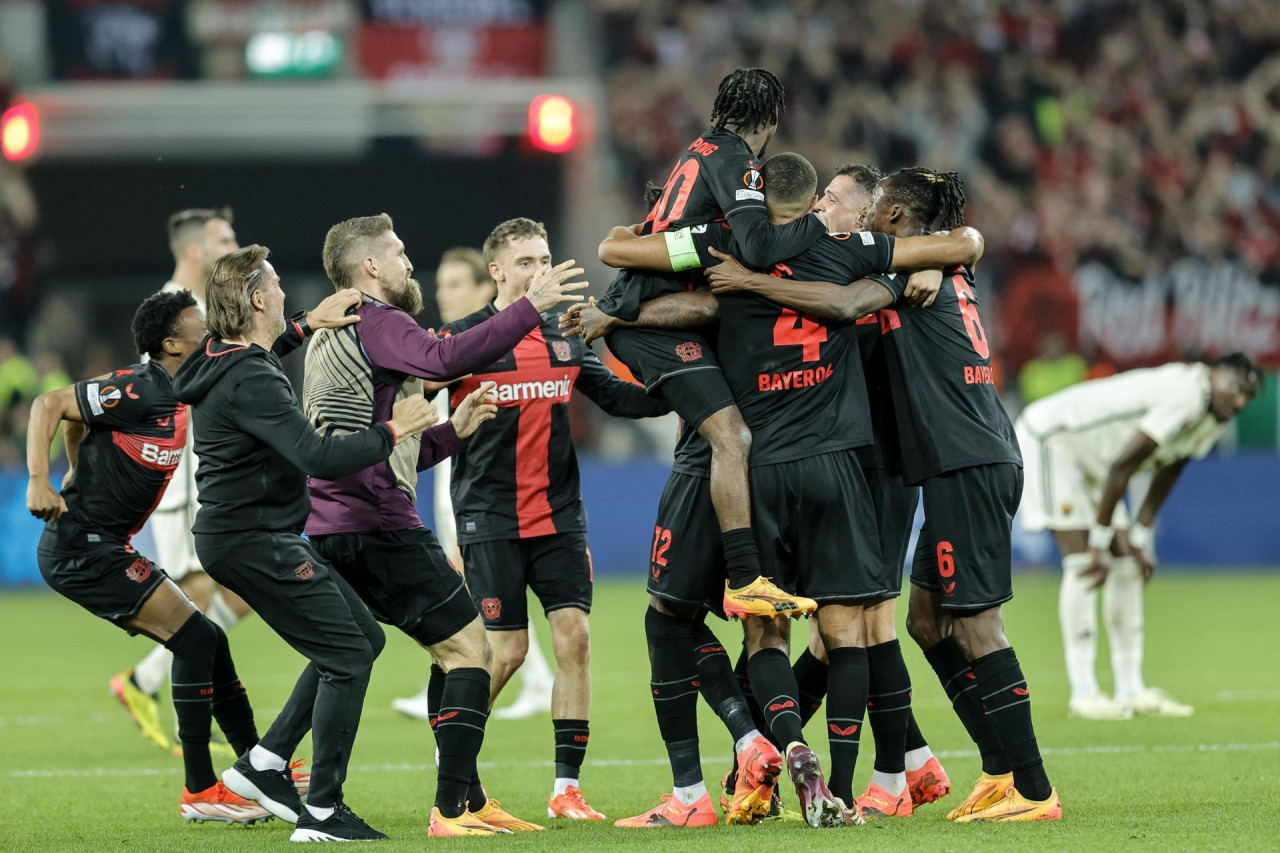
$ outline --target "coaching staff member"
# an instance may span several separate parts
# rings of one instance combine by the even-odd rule
[[[310,510],[307,476],[335,479],[385,460],[397,443],[421,432],[435,420],[434,410],[422,396],[397,402],[389,420],[357,433],[320,437],[303,415],[278,357],[300,344],[310,325],[329,329],[358,321],[344,313],[359,304],[359,293],[351,289],[327,298],[311,316],[298,315],[287,324],[283,312],[285,296],[264,246],[253,245],[221,257],[214,266],[207,290],[209,336],[178,372],[175,383],[178,399],[194,407],[200,507],[193,529],[198,556],[209,575],[244,598],[289,645],[310,660],[286,705],[260,744],[223,775],[227,786],[297,825],[292,841],[385,839],[361,820],[341,801],[341,790],[373,662],[385,643],[383,633],[350,587],[315,552],[300,535]],[[293,734],[305,718],[312,721],[314,763],[307,809],[302,808],[285,766],[296,743]]]

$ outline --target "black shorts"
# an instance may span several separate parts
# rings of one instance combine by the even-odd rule
[[[662,398],[678,414],[685,423],[696,429],[709,415],[735,404],[714,351],[706,338],[690,331],[647,329],[624,329],[611,333],[606,339],[612,353],[628,367],[650,394]]]
[[[981,610],[1000,605],[1013,597],[1011,582],[1011,528],[1023,488],[1022,467],[1010,462],[964,468],[929,478],[922,486],[925,516],[913,562],[911,582],[916,586],[942,594],[942,608],[954,610]]]
[[[72,525],[53,522],[46,526],[38,544],[37,559],[39,569],[46,582],[57,592],[99,617],[124,627],[123,623],[135,617],[158,586],[167,580],[165,572],[126,543],[106,540],[101,535],[82,531]]]
[[[434,534],[425,528],[410,530],[321,535],[310,538],[316,551],[348,582],[378,620],[398,628],[422,644],[430,646],[448,639],[476,619],[478,613],[461,574],[449,562]]]
[[[862,468],[873,503],[880,540],[880,557],[884,574],[893,588],[889,596],[896,596],[900,594],[907,551],[920,495],[919,487],[904,485],[901,475],[891,474],[886,468],[873,466]]]
[[[842,450],[778,464],[757,466],[751,469],[752,508],[763,573],[785,591],[823,601],[884,598],[897,588],[880,560],[880,544],[873,505],[863,473],[853,450]]]
[[[585,533],[559,533],[532,538],[492,540],[460,545],[468,586],[487,630],[524,630],[528,622],[526,587],[532,589],[546,613],[570,607],[591,612],[594,575]]]
[[[659,504],[650,558],[650,567],[647,590],[652,596],[682,604],[714,604],[713,610],[718,610],[721,604],[727,575],[719,523],[710,496],[710,480],[673,471],[668,479]]]

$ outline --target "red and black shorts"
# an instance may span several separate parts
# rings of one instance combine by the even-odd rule
[[[881,559],[877,521],[866,481],[854,450],[841,450],[782,463],[751,467],[752,509],[763,574],[785,591],[823,601],[878,599],[892,594],[897,588]]]
[[[423,645],[431,646],[450,638],[476,619],[477,611],[462,575],[449,562],[433,532],[424,528],[406,530],[311,536],[316,552],[348,582],[378,621],[397,627]]]
[[[610,351],[629,368],[650,394],[664,400],[694,430],[711,415],[735,404],[713,348],[705,337],[692,331],[645,328],[628,328],[612,332],[606,339]]]
[[[1022,467],[1011,462],[968,467],[932,477],[925,481],[922,488],[925,518],[914,557],[911,579],[913,585],[942,594],[943,609],[962,611],[980,611],[1003,604],[1013,597],[1011,582],[1011,528],[1023,488]]]
[[[719,522],[711,501],[709,479],[673,471],[670,475],[659,503],[651,551],[647,591],[653,596],[680,604],[705,605],[714,612],[720,614],[727,575]]]
[[[593,570],[585,532],[553,534],[522,539],[499,539],[460,545],[468,588],[488,630],[524,630],[528,622],[526,588],[532,589],[546,613],[565,608],[577,608],[590,613],[593,597]]]
[[[167,578],[165,572],[126,543],[108,539],[105,535],[82,530],[72,524],[60,520],[47,524],[38,545],[37,560],[42,576],[54,590],[97,616],[121,626],[137,615],[146,601]]]

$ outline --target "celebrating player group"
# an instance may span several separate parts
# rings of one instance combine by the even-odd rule
[[[1014,428],[998,396],[977,294],[983,235],[964,224],[965,190],[957,174],[917,166],[884,176],[872,165],[843,165],[821,191],[814,166],[795,152],[765,156],[783,113],[783,88],[771,72],[746,68],[721,81],[707,130],[681,153],[664,187],[651,187],[646,222],[612,229],[599,247],[601,261],[621,269],[602,299],[585,301],[574,260],[554,264],[543,225],[522,217],[498,224],[484,242],[472,300],[437,333],[416,323],[424,299],[404,244],[387,214],[349,218],[328,230],[320,260],[336,291],[312,310],[285,317],[285,295],[264,245],[237,246],[229,210],[186,210],[169,221],[174,279],[136,311],[132,337],[143,362],[42,395],[31,409],[28,509],[46,524],[37,555],[44,579],[63,596],[158,647],[110,684],[150,741],[176,748],[157,720],[159,685],[170,679],[185,780],[179,803],[184,819],[248,824],[275,817],[295,825],[291,841],[384,840],[342,797],[371,671],[392,625],[426,649],[432,675],[423,704],[439,754],[430,836],[482,836],[543,829],[504,810],[478,777],[477,760],[494,700],[532,652],[525,590],[532,589],[546,612],[557,666],[551,696],[555,767],[547,818],[604,821],[579,779],[590,740],[592,564],[567,408],[575,386],[609,414],[636,419],[678,413],[682,427],[670,476],[656,510],[643,617],[654,709],[674,781],[652,809],[614,822],[622,828],[694,827],[793,819],[815,828],[858,827],[870,819],[903,817],[950,794],[951,783],[912,715],[912,687],[894,625],[912,522],[922,500],[925,520],[912,561],[906,623],[982,758],[981,776],[946,816],[957,823],[1061,819],[1064,810],[1036,745],[1029,682],[1005,633],[1000,609],[1011,600],[1011,528],[1026,486],[1035,497],[1027,525],[1054,530],[1064,554],[1064,622],[1076,714],[1178,711],[1173,701],[1141,683],[1141,584],[1155,568],[1149,527],[1187,459],[1203,454],[1259,388],[1258,367],[1242,353],[1089,392],[1125,409],[1088,418],[1074,400],[1033,405]],[[308,660],[285,707],[261,736],[225,632],[253,612]],[[1114,587],[1126,696],[1104,701],[1092,676],[1093,652],[1069,641],[1092,630],[1094,585]],[[700,695],[722,720],[735,749],[717,808],[703,778],[696,713]],[[437,540],[416,507],[417,474],[450,459],[452,516]],[[1121,502],[1133,474],[1145,467],[1157,472],[1133,527]],[[49,447],[63,422],[71,468],[58,492],[49,482]],[[825,702],[830,765],[824,769],[802,730]],[[860,795],[853,789],[864,719],[875,739],[875,764]],[[739,622],[743,654],[732,662],[706,617]],[[280,360],[308,339],[303,388],[295,394]],[[640,384],[615,377],[588,346],[600,337]],[[129,543],[150,517],[160,564]],[[792,664],[792,618],[812,615],[804,649]],[[1092,459],[1090,430],[1104,430],[1115,459]],[[784,807],[783,775],[795,790],[794,810]],[[310,731],[311,765],[294,753]],[[444,388],[451,416],[428,401]]]

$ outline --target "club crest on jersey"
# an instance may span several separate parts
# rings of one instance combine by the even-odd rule
[[[102,388],[98,396],[100,404],[104,409],[108,409],[117,405],[120,401],[122,396],[120,391],[117,387],[108,385]]]
[[[140,583],[144,582],[151,576],[153,569],[153,565],[144,557],[138,557],[125,571],[126,577],[130,580],[136,583]]]
[[[313,578],[315,573],[313,565],[310,561],[306,561],[295,568],[294,572],[297,577],[302,580],[307,580]]]
[[[698,360],[702,358],[702,352],[701,345],[696,342],[689,341],[680,344],[675,347],[676,354],[680,357],[683,362],[690,362]]]
[[[551,343],[553,352],[556,358],[561,361],[567,361],[571,359],[572,352],[570,342],[562,340],[553,340]]]
[[[481,603],[481,608],[484,618],[491,620],[499,618],[501,614],[502,604],[500,598],[484,598]]]

